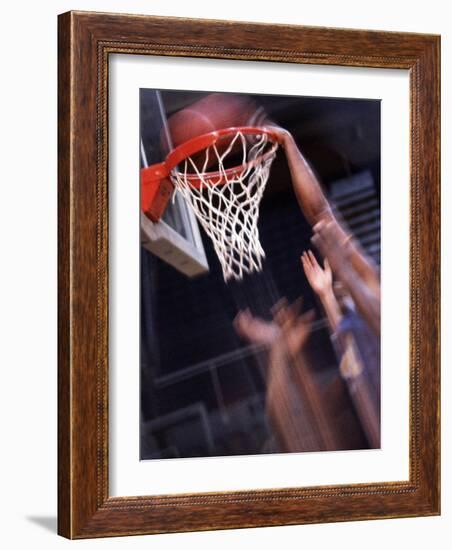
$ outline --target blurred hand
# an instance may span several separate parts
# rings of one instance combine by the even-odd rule
[[[282,299],[273,308],[273,315],[275,323],[279,327],[281,339],[290,355],[294,356],[299,353],[304,346],[310,334],[314,314],[313,309],[301,315],[300,312],[302,302],[301,298],[292,304],[289,304],[286,299]]]
[[[292,136],[289,131],[276,124],[271,122],[272,123],[266,124],[265,129],[269,130],[275,133],[276,134],[278,143],[283,147],[285,147],[288,142],[292,139],[293,139]]]
[[[285,348],[290,355],[295,355],[300,352],[307,340],[310,334],[312,321],[314,316],[314,312],[310,311],[301,315],[299,313],[302,301],[298,300],[292,304],[289,304],[286,299],[282,299],[272,308],[273,316],[273,321],[269,322],[257,317],[253,317],[248,310],[240,311],[234,320],[234,328],[239,335],[251,343],[272,346],[280,344]]]
[[[257,317],[252,316],[248,309],[238,313],[234,320],[234,328],[239,335],[250,343],[271,346],[278,335],[279,330],[275,323],[266,321]]]
[[[332,272],[328,261],[325,257],[324,264],[324,268],[322,269],[312,251],[308,250],[307,252],[304,252],[300,258],[306,276],[312,288],[317,295],[322,296],[332,291]]]

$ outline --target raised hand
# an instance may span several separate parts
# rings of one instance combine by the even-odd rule
[[[326,222],[320,221],[314,227],[314,234],[312,241],[325,257],[327,257],[336,278],[341,281],[353,300],[359,312],[376,334],[380,335],[380,287],[378,278],[371,265],[359,254],[350,236],[344,236],[344,232],[337,222]],[[354,255],[360,261],[353,264],[352,260]],[[360,264],[360,270],[355,266]]]
[[[328,260],[325,259],[324,264],[324,268],[322,269],[312,251],[310,250],[304,252],[300,258],[305,274],[313,290],[319,296],[323,296],[332,291],[332,272]]]

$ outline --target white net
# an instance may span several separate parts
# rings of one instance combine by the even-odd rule
[[[259,207],[278,146],[266,133],[257,133],[252,138],[238,130],[223,152],[220,143],[212,144],[203,151],[201,163],[197,152],[196,162],[190,157],[184,160],[178,168],[172,171],[171,176],[174,185],[191,207],[200,223],[212,241],[223,271],[224,280],[234,279],[241,280],[245,274],[261,270],[265,253],[260,243],[258,227]],[[236,159],[239,154],[238,167],[232,169],[225,166],[228,160]],[[216,166],[216,172],[206,172],[213,160]]]

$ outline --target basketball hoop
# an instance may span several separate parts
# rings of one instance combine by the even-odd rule
[[[265,253],[260,243],[258,228],[259,207],[278,146],[276,133],[264,128],[250,127],[238,127],[219,130],[193,138],[172,151],[163,163],[147,168],[141,183],[169,180],[174,187],[184,198],[193,210],[199,222],[213,242],[214,248],[221,264],[225,282],[232,278],[241,280],[245,274],[261,270]]]

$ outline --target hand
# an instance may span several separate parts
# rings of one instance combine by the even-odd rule
[[[298,354],[304,346],[311,332],[311,327],[314,316],[314,312],[311,310],[301,315],[299,313],[301,308],[302,300],[300,299],[289,305],[286,299],[281,299],[273,308],[273,315],[275,323],[279,327],[281,340],[284,345],[291,356]]]
[[[265,129],[274,132],[276,135],[277,140],[279,144],[283,147],[285,147],[289,141],[293,139],[293,138],[289,131],[275,124],[268,124],[263,128]]]
[[[250,343],[271,346],[280,331],[274,322],[268,322],[257,317],[253,317],[248,309],[244,311],[240,311],[235,318],[233,323],[236,331],[239,335]]]
[[[317,295],[322,296],[332,291],[332,272],[328,261],[325,257],[324,264],[324,269],[321,268],[312,251],[310,250],[303,253],[300,258],[306,276],[312,288]]]

